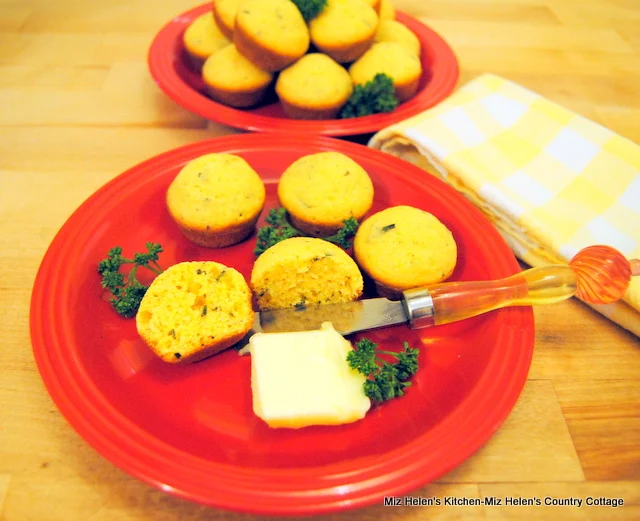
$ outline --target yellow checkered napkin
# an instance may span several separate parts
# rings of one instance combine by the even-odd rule
[[[438,106],[379,132],[371,139],[369,146],[394,154],[433,172],[476,204],[494,224],[520,259],[532,266],[568,262],[583,246],[605,244],[615,247],[628,258],[640,258],[640,146],[516,84],[494,75],[485,74],[468,83]],[[617,303],[592,307],[640,337],[640,278],[635,277],[623,300]]]

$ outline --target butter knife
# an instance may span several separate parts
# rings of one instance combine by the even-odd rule
[[[640,275],[640,261],[636,259],[629,261],[618,251],[608,246],[590,246],[578,252],[568,265],[552,265],[528,269],[498,280],[447,282],[404,291],[402,299],[395,301],[384,298],[365,299],[351,302],[263,311],[256,314],[253,332],[289,332],[319,329],[323,322],[331,322],[334,328],[343,335],[405,323],[414,329],[445,324],[462,320],[508,306],[526,306],[555,303],[576,295],[583,301],[593,304],[601,304],[614,302],[622,298],[628,287],[632,276]]]

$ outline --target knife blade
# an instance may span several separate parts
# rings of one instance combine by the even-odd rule
[[[331,322],[333,326],[339,333],[346,335],[357,332],[391,326],[408,322],[413,327],[427,327],[433,316],[433,302],[426,288],[406,292],[402,300],[394,301],[384,298],[374,298],[342,303],[335,303],[322,305],[262,311],[256,313],[253,331],[270,333],[277,332],[290,332],[316,330],[325,322]]]

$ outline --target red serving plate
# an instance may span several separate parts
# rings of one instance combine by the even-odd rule
[[[299,156],[329,149],[349,155],[369,172],[375,188],[374,212],[393,205],[412,205],[432,212],[452,231],[459,248],[458,263],[451,280],[493,279],[519,272],[519,266],[505,242],[481,213],[450,187],[416,167],[384,153],[334,138],[267,134],[246,134],[203,141],[176,149],[139,164],[107,183],[78,208],[57,234],[44,257],[35,282],[31,304],[31,333],[35,358],[49,393],[72,426],[102,455],[132,475],[163,490],[206,505],[259,514],[313,514],[382,503],[384,496],[405,494],[441,476],[473,454],[496,431],[512,409],[526,380],[533,349],[534,327],[531,308],[507,308],[454,324],[413,331],[403,324],[365,334],[388,349],[400,347],[405,340],[421,349],[418,372],[406,395],[372,409],[363,420],[348,425],[295,430],[271,429],[251,412],[250,359],[229,350],[193,365],[170,365],[155,357],[136,333],[135,320],[118,317],[103,296],[96,267],[112,246],[121,245],[126,255],[143,249],[147,240],[163,244],[162,266],[189,260],[215,260],[237,269],[249,279],[254,259],[255,234],[241,244],[223,249],[206,249],[190,243],[181,235],[165,208],[165,190],[184,164],[205,153],[224,152],[242,155],[261,175],[268,191],[265,211],[277,205],[276,184],[283,170]]]
[[[196,17],[211,9],[211,4],[207,3],[177,16],[161,29],[153,41],[148,54],[149,71],[161,89],[174,101],[190,111],[210,120],[250,131],[305,133],[340,136],[372,133],[423,111],[440,102],[452,92],[456,84],[459,72],[457,59],[449,46],[439,35],[419,21],[401,12],[397,12],[396,19],[415,33],[421,42],[421,60],[424,73],[416,96],[401,105],[392,112],[355,118],[315,121],[290,119],[285,115],[277,101],[251,109],[236,109],[216,102],[205,95],[203,82],[199,73],[193,69],[184,49],[182,38],[185,29]]]

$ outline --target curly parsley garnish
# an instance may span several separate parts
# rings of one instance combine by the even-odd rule
[[[356,348],[347,354],[347,361],[349,366],[367,377],[364,386],[364,392],[373,402],[381,402],[404,395],[405,389],[411,385],[410,379],[417,372],[419,350],[409,346],[408,342],[404,342],[404,349],[400,352],[380,351],[377,344],[365,338],[355,343]],[[389,355],[397,359],[393,364],[382,359],[379,355]]]
[[[117,313],[126,318],[134,317],[148,288],[137,279],[136,274],[138,268],[143,267],[158,275],[164,270],[158,265],[159,255],[163,250],[160,244],[150,242],[146,243],[147,252],[135,253],[132,259],[122,257],[122,247],[117,246],[108,251],[107,257],[98,264],[98,273],[102,276],[101,285],[111,293],[110,302]],[[132,266],[127,276],[120,271],[123,266],[131,263]]]
[[[304,237],[308,235],[292,226],[287,218],[288,214],[285,208],[272,208],[265,219],[266,225],[258,230],[256,246],[253,253],[258,256],[272,246],[286,239],[294,237]],[[355,218],[351,217],[343,221],[343,227],[336,234],[322,238],[322,239],[337,245],[345,250],[350,248],[352,244],[352,240],[359,226],[358,222]]]

